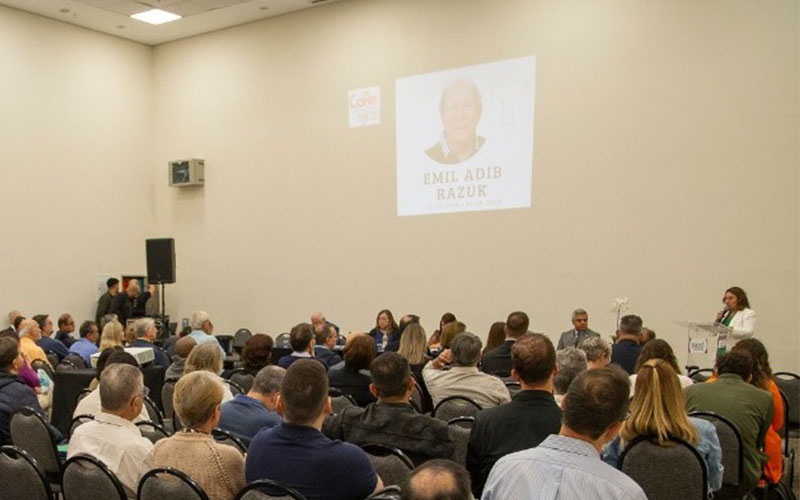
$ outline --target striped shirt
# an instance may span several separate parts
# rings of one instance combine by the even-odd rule
[[[483,491],[482,500],[525,500],[529,499],[546,500],[591,499],[647,500],[643,491],[631,478],[601,461],[599,453],[590,443],[576,439],[557,435],[550,435],[537,447],[508,455],[499,460],[493,468]]]

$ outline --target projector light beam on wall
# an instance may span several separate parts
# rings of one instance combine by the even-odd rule
[[[137,20],[151,24],[157,25],[181,19],[182,16],[159,9],[152,9],[147,11],[131,15],[130,17]]]

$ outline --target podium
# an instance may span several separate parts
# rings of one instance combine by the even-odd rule
[[[746,332],[733,329],[716,322],[682,322],[681,324],[687,327],[687,366],[694,365],[704,368],[713,368],[718,357],[728,352],[738,341],[752,337],[752,332]]]

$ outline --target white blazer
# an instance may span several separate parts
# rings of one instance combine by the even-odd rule
[[[740,339],[753,337],[756,323],[756,311],[746,308],[736,312],[729,324],[729,326],[733,331],[734,337],[738,337]]]

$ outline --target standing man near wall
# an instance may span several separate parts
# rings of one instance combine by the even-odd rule
[[[111,305],[113,298],[119,293],[119,280],[113,277],[106,280],[107,290],[98,300],[95,323],[100,326],[102,317],[110,312]]]

